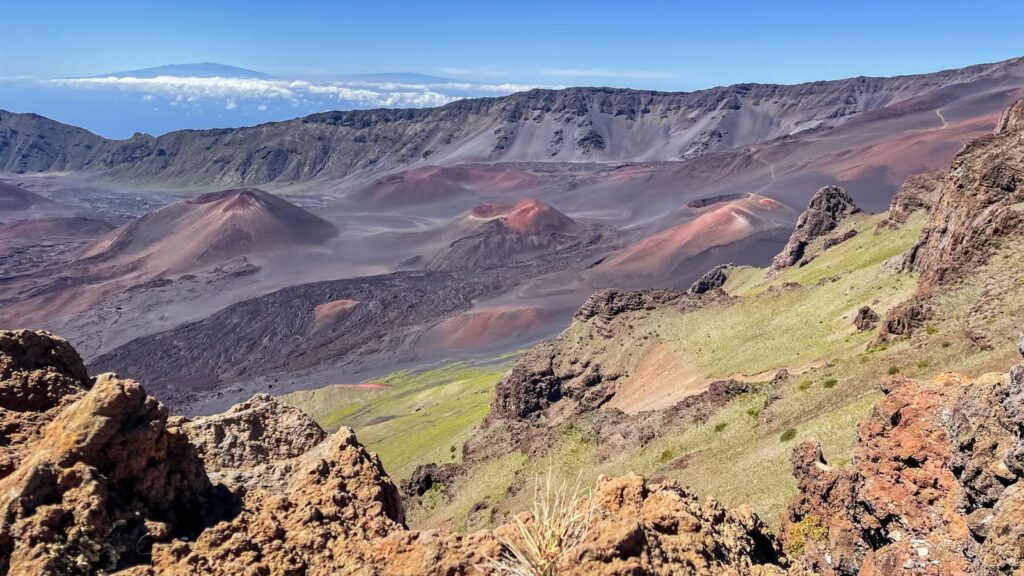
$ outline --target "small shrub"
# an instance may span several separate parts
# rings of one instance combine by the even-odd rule
[[[751,407],[746,410],[747,415],[753,418],[757,418],[760,414],[764,408],[758,407]]]
[[[900,368],[897,366],[890,366],[887,371],[888,376],[889,375],[895,375],[900,373]]]
[[[780,442],[787,442],[793,440],[796,436],[798,430],[791,428],[783,432],[780,437]]]
[[[456,446],[452,445],[451,447],[450,445],[450,452],[455,453],[457,449]]]
[[[941,345],[943,349],[948,348],[951,346],[951,343],[947,341],[943,341]]]
[[[818,542],[822,542],[826,540],[828,536],[828,528],[822,523],[820,518],[814,515],[810,515],[800,521],[792,525],[789,532],[786,537],[784,548],[787,555],[793,558],[797,557],[801,555],[808,540]]]
[[[674,459],[675,455],[674,451],[670,449],[666,449],[659,455],[658,460],[659,463],[664,464]]]
[[[923,359],[919,361],[918,360],[917,366],[918,368],[923,369],[930,367],[931,363],[931,359]]]
[[[804,392],[810,389],[812,385],[813,384],[811,380],[802,380],[797,388],[801,391]]]
[[[926,325],[925,330],[927,334],[932,335],[938,333],[939,331],[938,327],[932,324],[928,324],[930,325]]]
[[[833,388],[838,384],[838,380],[834,378],[828,378],[830,379],[826,379],[823,383],[823,387],[827,389],[829,389]]]
[[[721,432],[727,427],[727,423],[725,422],[721,422],[717,424],[716,424],[714,428],[715,433]]]
[[[869,347],[866,352],[868,354],[873,354],[879,352],[884,351],[888,348],[889,344],[886,342],[882,342]]]

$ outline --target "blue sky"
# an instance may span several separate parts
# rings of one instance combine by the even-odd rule
[[[786,83],[860,75],[888,75],[928,71],[1024,55],[1024,1],[960,2],[875,1],[845,2],[630,2],[597,0],[586,2],[401,2],[292,0],[285,2],[180,0],[169,2],[51,0],[44,2],[3,0],[4,34],[0,36],[0,77],[51,77],[93,74],[173,63],[208,61],[220,62],[291,77],[310,77],[335,73],[399,71],[433,74],[480,82],[514,82],[550,85],[596,84],[658,89],[689,89],[747,81]]]

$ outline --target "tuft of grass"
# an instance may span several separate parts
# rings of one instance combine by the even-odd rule
[[[671,449],[666,449],[658,456],[658,463],[663,464],[667,463],[675,458],[675,452]]]
[[[825,380],[824,379],[823,386],[824,388],[829,389],[833,388],[838,384],[838,380],[834,378],[830,378]]]
[[[810,389],[813,384],[812,380],[806,379],[801,381],[798,387],[799,391],[805,392]]]
[[[792,440],[796,437],[797,431],[795,428],[790,428],[783,432],[780,437],[780,442],[787,442]]]
[[[939,328],[935,325],[933,324],[930,324],[926,325],[925,330],[927,334],[931,335],[935,334],[939,332]]]
[[[516,531],[512,537],[499,539],[504,551],[498,559],[489,561],[486,566],[499,574],[511,576],[553,576],[558,573],[559,566],[565,562],[571,551],[583,543],[588,533],[593,509],[592,500],[585,507],[579,491],[579,478],[571,492],[566,482],[556,483],[553,479],[554,473],[550,468],[543,490],[536,481],[531,517],[525,521],[518,516],[514,517]]]
[[[894,366],[890,366],[887,370],[887,374],[890,375],[895,375],[900,373],[900,369],[898,366],[892,365]]]
[[[717,433],[719,433],[725,430],[727,426],[727,422],[721,422],[717,424],[716,424],[713,430]]]
[[[927,358],[923,359],[922,359],[917,362],[917,367],[921,369],[923,369],[927,368],[931,366],[931,360]]]

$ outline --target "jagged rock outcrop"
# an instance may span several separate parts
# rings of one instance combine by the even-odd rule
[[[963,491],[952,468],[953,449],[941,412],[952,403],[963,380],[953,376],[944,383],[929,388],[900,377],[885,383],[886,396],[877,403],[870,417],[860,424],[853,465],[843,468],[829,467],[816,444],[803,444],[794,451],[793,466],[800,493],[789,509],[786,529],[787,549],[800,554],[804,566],[818,574],[892,574],[898,568],[926,567],[937,561],[945,574],[962,574],[973,570],[965,551],[972,545],[965,517],[957,510]],[[817,535],[809,527],[821,527]]]
[[[925,289],[957,278],[987,261],[1004,235],[1020,233],[1024,226],[1021,205],[1024,200],[1024,119],[1024,101],[1019,101],[1005,112],[996,133],[976,139],[964,146],[953,162],[938,201],[930,216],[912,264],[913,269],[921,273],[921,288]]]
[[[726,271],[732,265],[728,264],[723,264],[713,268],[692,284],[687,291],[688,294],[693,295],[703,294],[714,290],[721,289],[727,281]]]
[[[807,208],[800,216],[786,246],[782,250],[774,259],[769,269],[771,275],[798,263],[804,257],[807,246],[816,239],[835,229],[846,218],[861,211],[843,188],[836,186],[827,186],[818,190],[812,198]]]
[[[624,291],[613,289],[605,289],[592,294],[580,307],[574,315],[575,320],[585,321],[592,320],[599,333],[609,339],[612,335],[609,326],[615,317],[628,311],[649,310],[661,305],[672,302],[684,297],[685,293],[674,289]]]
[[[168,418],[166,410],[136,383],[105,375],[57,415],[34,441],[29,440],[25,457],[12,472],[0,481],[0,574],[91,574],[125,567],[145,561],[146,549],[153,541],[166,541],[176,536],[192,536],[231,502],[230,497],[217,497],[213,492],[198,457],[175,421]]]
[[[876,327],[880,319],[879,315],[869,306],[864,306],[859,309],[854,321],[854,326],[860,331],[864,331],[872,329]]]
[[[850,229],[843,233],[825,238],[822,243],[822,250],[827,250],[851,239],[857,236],[858,232],[856,229]]]
[[[194,419],[185,423],[183,429],[201,457],[212,478],[232,489],[279,486],[288,479],[289,460],[305,454],[324,441],[327,435],[320,426],[302,411],[290,405],[279,402],[267,394],[258,394],[251,399],[234,406],[222,414]]]
[[[458,470],[458,466],[452,463],[437,466],[434,462],[417,466],[410,477],[401,483],[402,492],[405,497],[412,498],[422,495],[436,486],[442,486],[450,482]]]
[[[1024,531],[1019,520],[1024,511],[1024,467],[1020,466],[1024,448],[1024,402],[1024,363],[1013,368],[1008,376],[990,375],[973,380],[948,372],[929,384],[900,377],[884,383],[885,397],[877,403],[870,417],[860,425],[853,462],[845,467],[828,466],[817,443],[805,442],[794,450],[792,462],[799,490],[784,519],[784,544],[798,568],[817,574],[1009,574],[1024,571]]]
[[[23,330],[14,332],[0,332],[0,439],[0,446],[7,446],[0,454],[0,479],[11,473],[23,459],[28,446],[40,436],[44,426],[91,385],[81,358],[69,343],[48,333]]]
[[[879,223],[878,227],[897,228],[908,220],[913,213],[923,210],[930,210],[936,203],[946,176],[946,172],[940,171],[912,175],[907,178],[892,199],[888,213],[885,219]]]
[[[769,530],[749,508],[731,510],[714,501],[701,502],[674,483],[647,485],[640,476],[630,475],[620,478],[599,478],[592,497],[594,510],[587,538],[579,548],[567,554],[560,574],[683,574],[706,575],[731,573],[738,574],[782,574],[782,555]]]
[[[878,341],[886,341],[909,336],[926,321],[929,312],[928,299],[923,296],[913,297],[913,298],[894,307],[888,311],[883,319]]]

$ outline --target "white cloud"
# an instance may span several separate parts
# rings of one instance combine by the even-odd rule
[[[159,76],[154,78],[109,77],[55,79],[47,81],[52,86],[94,89],[112,89],[142,93],[147,101],[157,95],[166,98],[172,103],[187,103],[198,106],[201,101],[224,101],[227,110],[235,109],[241,99],[260,101],[264,107],[266,102],[283,102],[295,106],[323,100],[363,107],[418,107],[439,106],[465,97],[486,94],[498,95],[531,89],[536,86],[514,83],[480,84],[464,82],[428,84],[359,81],[315,82],[301,80]]]
[[[599,77],[616,78],[639,79],[667,79],[676,77],[678,75],[671,72],[647,70],[632,70],[600,68],[544,68],[540,70],[541,74],[548,76],[575,77]]]

